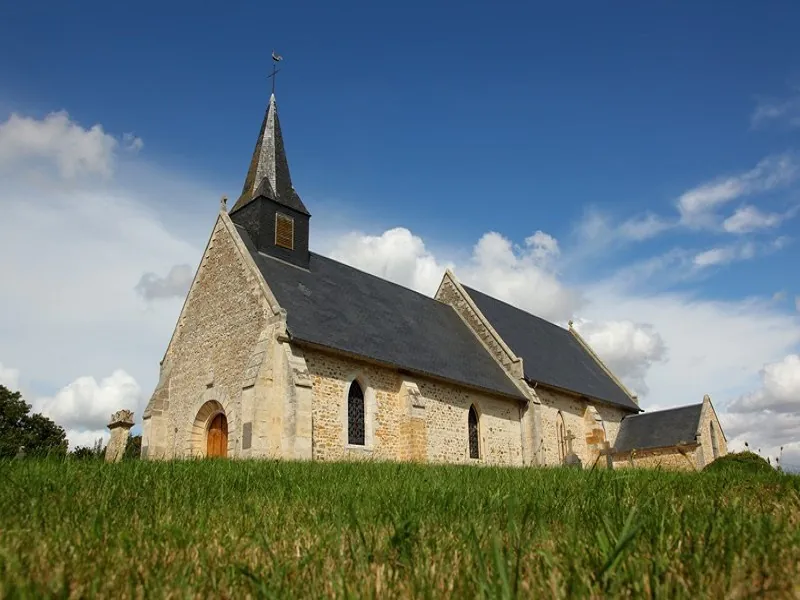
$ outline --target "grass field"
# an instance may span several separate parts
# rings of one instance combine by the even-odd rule
[[[0,597],[169,597],[173,598],[306,597],[658,597],[663,598],[800,597],[800,478],[772,473],[757,475],[639,471],[588,472],[560,469],[534,470],[382,464],[342,464],[210,461],[162,463],[132,461],[116,464],[74,461],[15,461],[0,463]]]

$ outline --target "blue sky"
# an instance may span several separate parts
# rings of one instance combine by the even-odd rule
[[[797,2],[719,3],[618,2],[526,3],[227,3],[139,2],[131,5],[86,1],[80,7],[51,1],[6,6],[0,26],[0,170],[9,168],[0,202],[14,218],[8,251],[25,245],[30,262],[0,264],[0,276],[52,269],[64,297],[77,299],[50,327],[17,315],[0,320],[0,334],[23,341],[0,345],[0,377],[5,369],[45,405],[78,380],[115,401],[103,382],[119,370],[131,378],[120,379],[146,403],[185,291],[185,279],[198,263],[222,192],[237,197],[268,97],[272,48],[284,56],[276,91],[293,180],[312,214],[312,243],[319,251],[429,293],[447,265],[470,283],[560,323],[576,318],[600,352],[654,407],[681,404],[714,392],[715,404],[730,409],[729,428],[743,436],[757,406],[764,424],[775,411],[787,417],[784,440],[800,440],[800,406],[776,409],[779,395],[800,381],[793,361],[800,341],[797,220],[800,192],[800,64],[796,31],[800,10]],[[170,297],[136,297],[137,281],[148,273],[176,292]],[[48,340],[55,349],[43,372],[29,340]],[[47,179],[46,194],[31,191],[32,162],[52,161],[49,170],[35,171],[37,186]],[[32,281],[20,284],[17,302],[49,292]],[[94,259],[55,264],[59,247]],[[117,298],[118,313],[104,313],[103,292]],[[78,219],[76,209],[97,202],[98,210]],[[105,292],[91,287],[100,280],[111,283]],[[35,222],[36,233],[13,238]],[[44,238],[55,247],[45,259]],[[86,351],[72,350],[80,338]]]
[[[341,198],[379,222],[408,224],[411,209],[424,211],[426,218],[413,220],[420,234],[441,234],[469,241],[490,227],[519,240],[533,226],[557,234],[565,232],[590,203],[625,217],[647,208],[663,213],[681,192],[711,177],[752,168],[764,155],[790,147],[798,137],[781,130],[751,131],[750,117],[760,96],[787,94],[787,82],[797,73],[796,2],[763,2],[733,9],[679,3],[564,3],[559,6],[531,3],[341,3],[217,3],[209,9],[185,2],[120,4],[85,2],[81,11],[59,2],[16,3],[0,27],[0,66],[6,103],[13,109],[43,112],[64,108],[80,123],[100,122],[110,132],[132,131],[147,141],[149,159],[182,169],[236,193],[268,92],[269,53],[273,46],[285,57],[278,94],[296,185],[307,199]],[[770,285],[758,270],[759,288]]]

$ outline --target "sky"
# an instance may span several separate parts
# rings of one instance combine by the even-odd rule
[[[311,249],[431,295],[448,266],[466,283],[563,326],[569,319],[650,410],[695,403],[710,393],[731,448],[750,447],[800,469],[800,306],[798,219],[800,211],[800,56],[796,33],[800,5],[787,0],[717,8],[710,3],[625,2],[515,3],[213,3],[81,3],[81,7],[42,1],[8,6],[0,23],[0,200],[0,382],[21,390],[32,405],[64,426],[74,447],[103,436],[110,412],[132,407],[139,417],[157,381],[159,364],[215,219],[221,195],[238,198],[270,91],[271,51],[283,56],[275,90],[294,185],[312,213]]]

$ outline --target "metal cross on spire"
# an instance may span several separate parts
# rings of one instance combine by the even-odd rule
[[[272,95],[275,91],[275,86],[276,74],[281,70],[277,68],[277,63],[283,60],[283,57],[279,55],[273,50],[272,52],[273,68],[272,74],[267,77],[272,79]]]

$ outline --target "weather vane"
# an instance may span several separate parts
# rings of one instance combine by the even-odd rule
[[[277,68],[277,63],[284,59],[273,50],[272,52],[273,68],[272,74],[267,77],[272,79],[272,95],[275,91],[275,86],[276,74],[281,70]]]

